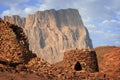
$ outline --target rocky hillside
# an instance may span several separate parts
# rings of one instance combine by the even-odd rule
[[[83,23],[78,11],[79,10],[73,9],[64,9],[56,11],[57,10],[51,9],[53,10],[39,11],[33,14],[28,15],[26,18],[20,18],[20,17],[16,15],[9,17],[11,16],[5,16],[4,19],[5,20],[15,24],[23,28],[28,38],[29,44],[30,44],[29,47],[33,52],[37,54],[37,56],[42,58],[46,60],[50,63],[55,63],[62,60],[63,58],[63,52],[69,49],[74,48],[79,48],[77,49],[86,48],[92,48],[92,42],[90,38],[89,39],[89,34]]]
[[[101,70],[102,72],[102,64],[104,64],[104,63],[103,59],[105,54],[106,54],[111,50],[116,47],[114,46],[100,46],[93,49],[93,51],[94,49],[97,55],[98,63],[100,72]]]
[[[119,76],[120,72],[120,66],[119,68],[120,64],[120,47],[110,46],[100,46],[102,47],[98,47],[94,49],[96,52],[98,60],[99,66],[100,71],[102,71],[110,75],[114,75],[112,74]]]

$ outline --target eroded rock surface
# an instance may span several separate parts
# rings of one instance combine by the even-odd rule
[[[50,63],[55,63],[60,61],[63,60],[63,55],[64,51],[65,51],[72,48],[79,48],[77,49],[86,48],[92,48],[92,42],[90,38],[89,39],[89,34],[83,23],[78,11],[79,10],[73,9],[64,9],[56,11],[57,10],[51,9],[53,10],[39,11],[34,14],[32,14],[28,15],[23,21],[21,17],[15,16],[16,15],[10,17],[6,16],[4,19],[4,20],[17,24],[18,26],[22,26],[28,38],[30,44],[29,47],[33,52],[37,54],[37,56],[42,58],[46,60]]]

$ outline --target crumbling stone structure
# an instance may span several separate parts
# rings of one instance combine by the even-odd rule
[[[18,27],[15,25],[8,23],[10,22],[4,21],[1,19],[0,20],[0,63],[9,64],[13,65],[11,64],[18,65],[16,64],[26,63],[32,58],[36,56],[36,55],[32,53],[29,49],[29,45],[27,39],[27,38],[24,33],[22,28]]]
[[[98,66],[97,59],[95,51],[89,51],[88,49],[76,50],[78,49],[74,50],[66,51],[64,54],[64,59],[63,60],[66,68],[69,69],[70,69],[74,71],[84,71],[91,72],[95,72],[99,71]]]

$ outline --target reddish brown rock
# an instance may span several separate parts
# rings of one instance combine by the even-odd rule
[[[100,72],[103,72],[110,76],[115,77],[119,77],[120,79],[119,73],[120,75],[120,66],[119,68],[120,64],[120,47],[110,46],[101,46],[103,47],[98,47],[94,49],[96,52],[98,60]]]
[[[52,74],[56,75],[58,78],[58,80],[67,80],[72,79],[70,80],[83,79],[87,79],[90,77],[86,75],[92,74],[90,73],[93,72],[98,72],[99,70],[98,71],[98,66],[95,52],[94,51],[90,51],[86,49],[79,50],[75,49],[77,50],[70,50],[65,52],[64,55],[63,61],[57,63],[53,65],[52,72]],[[95,75],[92,77],[95,78]]]
[[[64,53],[64,57],[63,61],[64,59],[64,63],[68,69],[69,68],[70,68],[77,71],[84,70],[82,71],[93,72],[98,72],[99,70],[98,71],[98,66],[96,54],[94,51],[89,51],[88,49],[76,50],[78,49],[74,50],[71,50]]]
[[[29,61],[27,65],[26,65],[29,70],[36,73],[40,72],[44,72],[48,73],[48,72],[52,67],[52,65],[48,63],[48,62],[43,59],[39,58],[33,58],[33,59]]]
[[[96,52],[98,61],[99,69],[101,71],[103,71],[103,69],[104,65],[103,67],[104,63],[103,58],[105,54],[106,54],[112,49],[116,47],[114,46],[100,46],[93,49],[95,52]]]
[[[103,67],[104,65],[103,71],[110,74],[110,75],[114,75],[112,74],[119,76],[120,76],[120,47],[115,47],[117,48],[114,48],[106,53],[103,57],[104,64]]]
[[[32,57],[36,57],[35,56],[34,54],[31,53],[33,52],[29,51],[29,45],[26,37],[24,33],[22,28],[18,27],[17,26],[4,21],[0,20],[0,63],[17,65],[17,64],[22,63],[27,63]]]

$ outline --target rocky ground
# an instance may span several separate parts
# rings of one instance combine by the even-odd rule
[[[110,46],[101,46],[103,47],[99,47],[94,49],[96,52],[98,59],[99,66],[99,70],[104,72],[110,75],[115,75],[120,77],[120,66],[119,68],[120,64],[120,47]]]
[[[109,47],[110,46],[95,48],[94,50],[87,50],[87,49],[78,50],[79,49],[69,50],[69,51],[67,51],[64,54],[66,57],[64,57],[63,61],[56,63],[56,64],[50,64],[48,62],[43,59],[39,58],[36,57],[36,55],[34,54],[29,50],[28,46],[27,38],[25,36],[23,32],[23,30],[15,25],[11,24],[2,20],[0,20],[0,80],[120,80],[120,69],[119,66],[120,66],[120,47]],[[80,61],[80,62],[83,60],[85,63],[90,62],[88,67],[94,71],[83,69],[83,66],[81,65],[81,69],[79,70],[74,69],[74,61]],[[98,66],[97,67],[95,67],[96,63],[97,60],[92,60],[94,57],[96,57],[93,53],[95,54],[96,51],[98,63],[99,64],[99,71],[98,71]],[[93,66],[92,68],[89,67],[90,65]],[[84,57],[84,59],[82,59],[80,57]],[[93,67],[97,69],[93,69]],[[70,64],[69,66],[66,65]],[[91,64],[94,64],[94,65],[91,65]],[[70,60],[68,60],[70,58]],[[68,55],[71,54],[71,55]],[[85,61],[88,60],[88,61]]]

